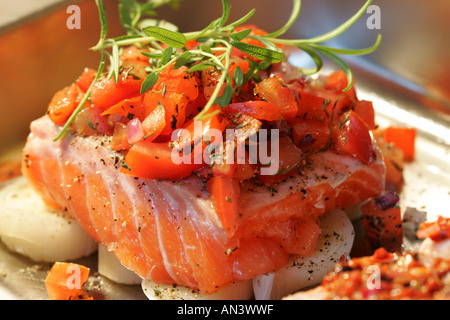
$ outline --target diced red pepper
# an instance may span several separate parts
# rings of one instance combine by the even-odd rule
[[[415,156],[415,147],[416,131],[414,128],[400,127],[389,127],[385,129],[383,136],[385,142],[392,143],[398,148],[402,150],[404,155],[405,161],[410,161],[414,160]]]
[[[45,280],[45,284],[48,295],[51,300],[93,300],[93,298],[84,291],[82,287],[88,280],[90,269],[82,265],[74,263],[64,262],[55,262]]]

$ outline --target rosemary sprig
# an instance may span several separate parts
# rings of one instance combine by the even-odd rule
[[[236,92],[260,70],[264,70],[272,63],[283,61],[286,57],[283,52],[277,45],[295,46],[309,54],[317,66],[313,70],[299,69],[305,74],[311,74],[320,71],[323,65],[322,57],[329,59],[338,65],[347,74],[348,84],[344,91],[349,90],[354,78],[349,67],[338,55],[361,55],[370,53],[377,49],[381,41],[381,35],[379,35],[374,45],[368,48],[358,49],[344,49],[328,47],[321,44],[343,33],[360,18],[372,1],[368,0],[354,15],[337,28],[319,36],[309,39],[287,39],[279,38],[292,26],[299,16],[302,6],[301,0],[293,0],[292,13],[283,27],[266,35],[253,35],[249,29],[236,32],[235,28],[242,25],[255,14],[255,8],[236,21],[228,23],[231,8],[229,0],[222,0],[222,15],[200,31],[181,33],[176,26],[168,22],[149,18],[156,14],[155,8],[167,4],[177,7],[181,0],[119,0],[119,13],[122,25],[127,35],[106,40],[108,25],[103,0],[95,0],[99,10],[101,26],[100,40],[92,50],[101,52],[101,60],[96,78],[78,107],[67,122],[59,137],[63,135],[88,98],[92,87],[103,72],[105,56],[109,56],[110,66],[109,77],[114,76],[115,81],[119,82],[120,62],[120,47],[135,45],[145,49],[145,53],[152,65],[147,70],[148,74],[141,87],[141,94],[150,90],[157,81],[161,72],[173,63],[175,68],[187,66],[190,72],[197,72],[212,66],[221,72],[221,76],[210,98],[194,120],[198,120],[213,115],[210,109],[215,103],[224,108]],[[234,47],[263,62],[252,64],[247,74],[229,74],[231,52]],[[193,39],[202,45],[189,51],[185,43]],[[243,41],[245,38],[258,40],[263,46],[256,46]],[[161,43],[168,46],[164,48]]]

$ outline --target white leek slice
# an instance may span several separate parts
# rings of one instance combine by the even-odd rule
[[[117,283],[124,284],[140,284],[142,280],[136,273],[128,269],[122,265],[116,256],[113,251],[109,251],[104,245],[99,244],[98,253],[98,272],[102,275],[111,280]]]
[[[166,285],[157,284],[150,280],[142,280],[142,288],[145,295],[151,300],[250,300],[253,296],[252,281],[250,280],[232,283],[209,295],[205,295],[199,292],[199,290],[194,290],[184,286]]]
[[[321,219],[320,225],[322,230],[318,240],[317,247],[312,255],[308,257],[297,255],[291,257],[289,263],[283,268],[273,273],[258,276],[253,279],[254,296],[256,300],[263,300],[272,299],[277,300],[287,295],[308,287],[319,284],[326,273],[331,270],[341,257],[349,255],[354,239],[354,229],[352,224],[346,213],[342,210],[336,210],[328,214],[324,215]]]
[[[47,207],[41,198],[29,184],[24,176],[19,177],[0,184],[0,239],[10,250],[23,255],[35,261],[48,262],[74,260],[91,254],[97,250],[97,243],[86,234],[79,224],[65,211]]]

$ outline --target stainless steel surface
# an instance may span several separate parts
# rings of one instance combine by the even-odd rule
[[[441,214],[449,216],[450,198],[450,81],[449,45],[450,31],[446,17],[450,11],[450,2],[445,0],[421,1],[382,0],[373,2],[381,8],[381,30],[367,30],[364,19],[332,43],[337,46],[357,48],[371,45],[377,33],[382,32],[383,42],[378,51],[367,56],[348,60],[354,70],[359,98],[374,101],[378,122],[383,126],[394,124],[408,125],[418,129],[417,148],[417,160],[405,166],[405,188],[402,194],[401,205],[404,211],[409,207],[428,212],[429,219]],[[57,10],[53,9],[48,15],[0,34],[0,61],[2,68],[0,92],[1,127],[0,144],[2,158],[14,156],[18,152],[4,153],[12,146],[22,144],[28,132],[29,122],[43,114],[53,93],[74,80],[85,66],[95,67],[99,57],[87,49],[97,42],[99,27],[95,5],[90,0],[77,2],[82,11],[82,29],[77,31],[69,30],[65,27],[67,16],[65,5]],[[43,281],[50,265],[36,264],[7,250],[0,243],[0,298],[17,299],[47,299]],[[300,19],[285,37],[308,37],[324,33],[350,17],[364,1],[304,0]],[[229,19],[238,18],[254,7],[258,8],[255,17],[250,21],[269,31],[274,30],[281,26],[290,13],[291,0],[231,0],[233,16]],[[179,11],[161,10],[161,16],[178,24],[182,31],[196,30],[207,25],[211,19],[220,16],[220,1],[204,0],[184,0]],[[94,272],[90,280],[91,287],[97,298],[114,299],[144,299],[139,287],[118,286],[95,274],[96,262],[93,256],[82,261],[93,268]],[[114,1],[107,1],[112,34],[120,33]],[[293,64],[303,64],[305,60],[302,55],[293,56]],[[327,63],[325,71],[333,66]]]

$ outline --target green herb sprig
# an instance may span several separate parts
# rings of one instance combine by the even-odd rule
[[[99,10],[101,26],[101,34],[99,42],[91,50],[101,52],[101,59],[97,74],[92,85],[88,90],[83,100],[67,122],[57,140],[63,135],[88,98],[92,87],[103,72],[105,57],[109,57],[110,63],[109,78],[114,77],[115,82],[119,82],[121,48],[132,45],[140,47],[151,63],[141,88],[141,94],[151,89],[159,78],[159,74],[173,63],[175,68],[188,67],[188,72],[198,72],[212,66],[221,72],[221,76],[210,98],[194,120],[199,120],[221,111],[209,112],[212,106],[216,104],[226,108],[235,93],[261,70],[265,70],[273,63],[281,62],[286,58],[284,52],[277,45],[295,46],[308,54],[317,66],[311,70],[299,68],[306,75],[316,73],[322,69],[324,57],[336,63],[346,74],[349,85],[343,90],[348,92],[353,82],[353,75],[351,69],[338,55],[362,55],[370,53],[377,49],[381,41],[381,34],[371,47],[360,49],[343,49],[329,47],[321,44],[343,33],[362,16],[373,0],[368,0],[352,17],[335,29],[322,35],[307,39],[286,39],[280,38],[294,23],[299,16],[302,5],[301,0],[293,0],[292,13],[283,27],[266,35],[251,35],[251,29],[236,31],[236,27],[241,26],[256,13],[254,8],[238,20],[228,23],[231,8],[229,0],[222,0],[222,15],[200,31],[181,33],[175,25],[166,21],[148,18],[155,15],[155,9],[163,5],[178,6],[181,0],[147,0],[143,2],[136,0],[119,0],[119,15],[126,35],[110,39],[106,38],[108,24],[103,0],[95,0]],[[231,54],[234,47],[262,62],[250,61],[250,68],[245,74],[237,67],[234,75],[229,74]],[[192,40],[202,44],[198,48],[188,50],[185,43]],[[264,46],[255,46],[242,41],[247,38],[259,41]],[[161,46],[162,42],[166,47]]]

